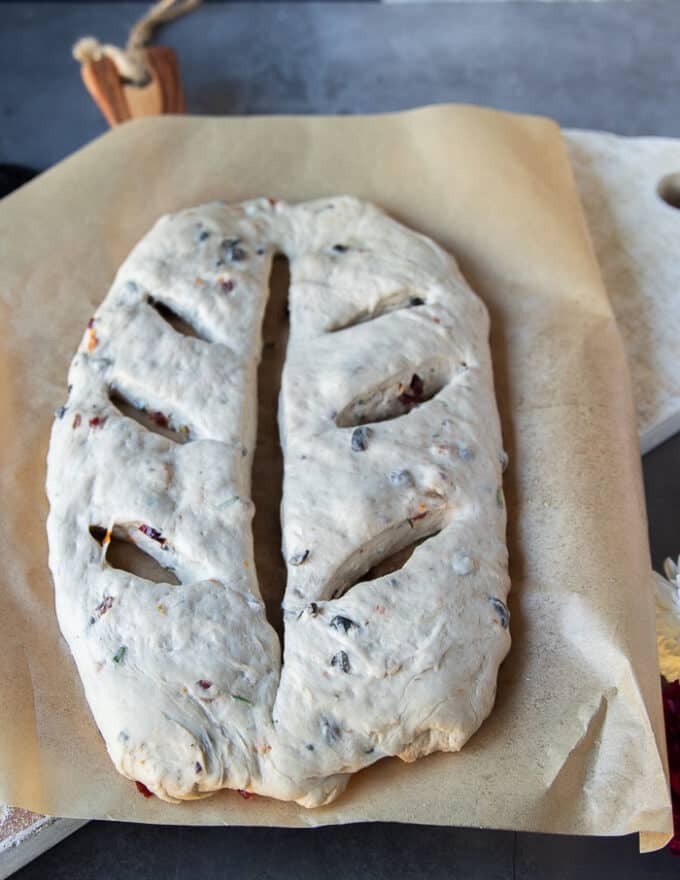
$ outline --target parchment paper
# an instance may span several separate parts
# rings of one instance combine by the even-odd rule
[[[443,107],[381,117],[212,119],[162,118],[126,124],[83,150],[0,204],[0,417],[4,429],[0,457],[0,554],[0,800],[53,815],[185,824],[314,825],[366,820],[385,820],[585,834],[644,832],[643,849],[661,845],[671,830],[644,504],[629,378],[621,342],[592,252],[558,128],[550,121],[461,107]],[[119,263],[160,214],[211,199],[239,200],[263,194],[294,200],[348,192],[378,203],[400,220],[438,240],[457,256],[468,278],[490,307],[497,395],[511,464],[505,478],[511,561],[512,652],[501,670],[496,707],[488,720],[458,755],[435,755],[409,766],[389,759],[358,775],[335,805],[313,811],[260,798],[245,801],[232,791],[179,807],[145,799],[113,769],[89,714],[73,663],[56,625],[45,535],[44,463],[53,410],[63,402],[68,364],[91,313],[106,293]]]

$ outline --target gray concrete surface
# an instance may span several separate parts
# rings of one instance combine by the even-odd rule
[[[153,827],[127,824],[92,822],[15,875],[15,880],[189,880],[407,880],[614,880],[678,880],[680,860],[667,852],[638,855],[635,838],[594,839],[389,824],[361,824],[313,830],[290,829]]]
[[[564,126],[603,128],[621,133],[680,136],[680,2],[674,0],[605,1],[598,3],[461,3],[441,5],[306,4],[212,4],[167,28],[158,38],[180,53],[189,110],[196,113],[350,113],[395,110],[432,102],[463,101],[555,116]],[[680,877],[680,860],[665,852],[639,857],[635,837],[596,839],[367,823],[319,830],[158,828],[117,823],[92,823],[16,875],[17,880],[115,880],[167,878],[311,878],[381,880],[385,878],[513,878],[531,880]],[[70,60],[70,43],[85,33],[119,44],[146,3],[0,3],[0,161],[47,167],[106,130],[103,121],[83,91],[76,63]],[[680,551],[680,436],[676,436],[643,459],[652,552],[657,570],[665,556]]]
[[[390,6],[349,3],[212,4],[166,27],[157,40],[172,45],[180,54],[189,112],[214,114],[380,112],[439,102],[473,102],[511,110],[550,114],[565,126],[611,130],[623,134],[661,133],[680,137],[678,86],[680,79],[680,4],[675,0],[615,3],[469,3]],[[147,5],[142,3],[26,3],[0,4],[0,162],[19,161],[45,168],[105,130],[104,122],[83,91],[77,63],[70,56],[70,46],[80,35],[93,34],[106,42],[124,43],[129,28]]]

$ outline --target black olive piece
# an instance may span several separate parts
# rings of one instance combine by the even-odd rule
[[[363,426],[354,429],[351,436],[351,448],[353,452],[365,451],[368,445],[369,429]]]
[[[326,743],[331,744],[335,743],[341,735],[341,730],[335,721],[324,716],[320,717],[320,728],[322,737]]]
[[[412,307],[421,306],[425,304],[425,301],[421,297],[415,296],[409,299],[409,306]]]
[[[332,250],[337,253],[341,253],[340,254],[348,252],[349,248],[348,246],[341,244],[337,244],[333,245]]]
[[[413,487],[415,483],[413,476],[410,471],[404,469],[393,471],[389,474],[389,481],[394,485],[404,487]]]
[[[495,597],[490,597],[489,599],[494,609],[499,615],[501,625],[504,629],[508,628],[510,620],[510,611],[503,601]]]
[[[349,673],[351,668],[349,658],[345,651],[340,651],[332,657],[331,662],[331,666],[340,666],[340,667],[344,673]]]
[[[288,563],[294,566],[298,566],[304,563],[308,558],[310,554],[310,549],[306,549],[303,551],[298,551],[292,554],[288,559]]]
[[[346,617],[339,615],[334,616],[329,625],[337,631],[343,630],[346,634],[352,627],[358,628],[358,624]]]
[[[240,238],[230,238],[223,240],[221,247],[221,251],[224,258],[231,262],[239,262],[245,260],[247,255],[241,244]]]

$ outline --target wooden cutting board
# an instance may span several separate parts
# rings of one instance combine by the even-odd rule
[[[4,879],[79,828],[86,824],[83,820],[65,819],[41,816],[25,810],[0,806],[0,880]]]
[[[680,430],[680,262],[680,140],[654,137],[627,138],[594,131],[565,131],[565,141],[599,265],[627,351],[631,371],[641,452],[647,452]]]

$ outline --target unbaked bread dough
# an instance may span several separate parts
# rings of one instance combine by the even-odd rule
[[[485,307],[464,281],[453,259],[430,240],[398,224],[372,205],[345,197],[292,205],[261,198],[235,206],[217,202],[162,218],[130,254],[88,327],[70,369],[68,401],[56,414],[48,455],[49,545],[59,624],[74,656],[92,712],[117,770],[167,801],[197,798],[227,787],[315,806],[336,798],[354,772],[388,755],[409,761],[437,750],[458,751],[492,709],[499,665],[509,649],[508,579],[500,427],[494,396]],[[287,572],[284,601],[285,655],[265,613],[254,565],[250,492],[262,323],[272,259],[278,252],[290,259],[290,334],[280,396],[279,420],[284,459],[282,530]],[[112,565],[111,540],[132,543],[168,571],[167,582],[155,582]],[[400,550],[403,567],[379,565]]]

